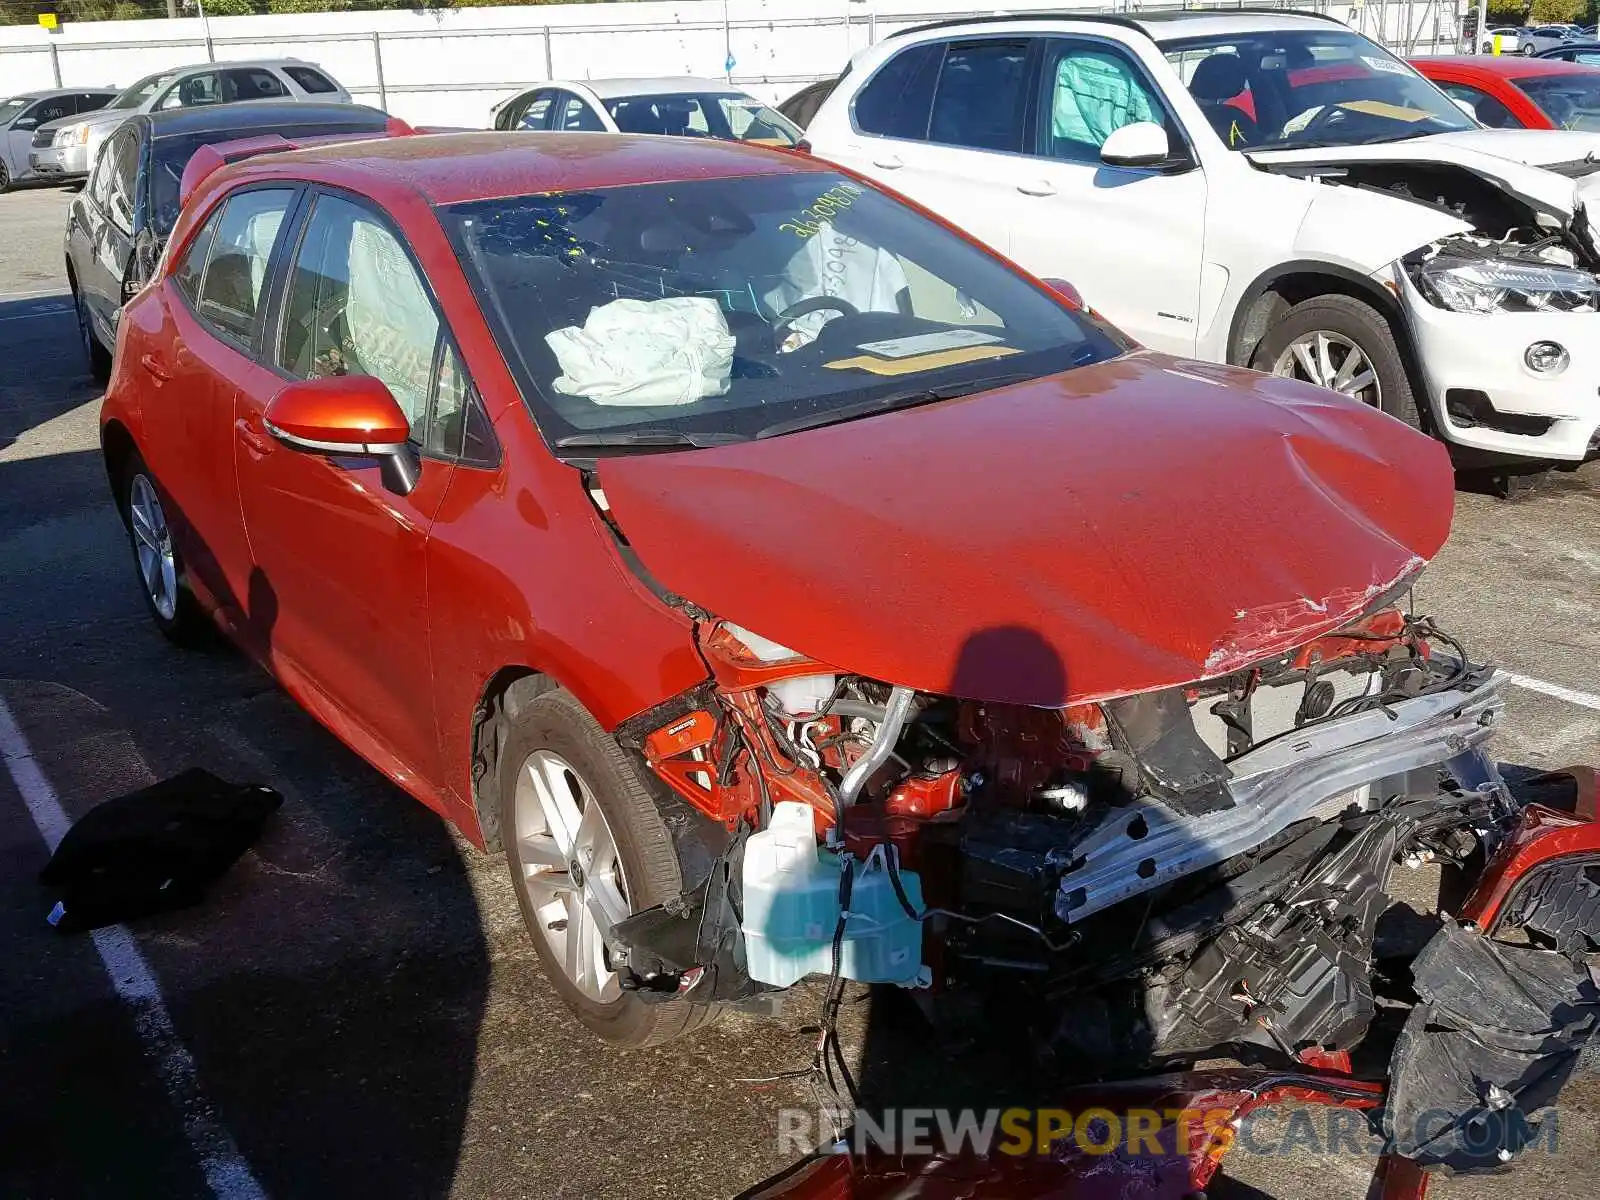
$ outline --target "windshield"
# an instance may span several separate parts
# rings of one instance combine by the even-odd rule
[[[168,72],[150,76],[134,84],[120,93],[104,107],[108,110],[121,110],[137,108],[156,93],[156,91],[175,78],[176,72]]]
[[[30,98],[15,98],[0,101],[0,126],[6,126],[19,115],[20,111],[30,103]]]
[[[1351,31],[1330,28],[1268,32],[1162,43],[1164,52],[1225,144],[1236,150],[1351,145],[1400,140],[1432,133],[1473,129],[1479,126],[1422,76],[1376,44]]]
[[[720,94],[679,94],[613,98],[603,101],[622,132],[738,140],[791,148],[801,140],[802,132],[780,113],[741,93]]]
[[[546,437],[553,445],[712,444],[813,425],[1063,371],[1122,352],[1119,335],[1072,311],[986,253],[900,203],[833,173],[805,172],[493,199],[448,207],[440,212]]]
[[[1515,84],[1561,129],[1600,132],[1600,72],[1592,74],[1561,75],[1518,79]]]

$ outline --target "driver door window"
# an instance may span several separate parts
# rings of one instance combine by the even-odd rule
[[[1056,48],[1045,72],[1049,98],[1040,126],[1042,152],[1049,158],[1098,164],[1102,145],[1113,132],[1129,124],[1151,122],[1171,128],[1158,97],[1132,63],[1116,52],[1086,46],[1063,45]]]
[[[106,166],[106,176],[103,209],[111,223],[125,235],[131,235],[134,216],[139,145],[136,131],[130,128],[119,133],[107,147],[102,156]]]
[[[208,72],[183,78],[173,85],[162,98],[157,107],[161,109],[202,106],[220,103],[222,99],[219,75],[215,72]]]
[[[588,104],[578,96],[565,93],[565,99],[561,102],[559,112],[553,127],[563,131],[578,131],[603,132],[605,127],[599,118]]]
[[[455,376],[440,367],[441,323],[431,297],[406,250],[386,224],[361,205],[327,194],[318,197],[298,251],[285,295],[278,364],[300,379],[363,374],[383,381],[409,419],[412,441],[428,446],[425,436],[430,398],[442,374],[448,380]],[[460,421],[459,388],[448,388],[447,402]],[[444,445],[443,434],[435,436],[431,445]]]
[[[524,110],[512,121],[512,129],[528,131],[543,131],[549,129],[555,96],[554,91],[546,90],[535,94]]]
[[[1464,101],[1472,110],[1477,119],[1490,128],[1522,128],[1522,122],[1499,100],[1480,89],[1464,84],[1452,82],[1442,82],[1437,85],[1454,100]]]

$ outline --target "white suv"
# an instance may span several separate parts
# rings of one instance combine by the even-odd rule
[[[1040,276],[1070,279],[1089,305],[1150,348],[1249,366],[1329,386],[1475,452],[1463,459],[1577,462],[1600,448],[1600,134],[1559,131],[1487,131],[1403,62],[1340,23],[1311,15],[1177,13],[981,19],[910,29],[859,54],[806,130],[811,150],[916,198]]]

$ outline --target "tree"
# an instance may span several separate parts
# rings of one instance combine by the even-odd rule
[[[1534,24],[1575,24],[1585,17],[1588,6],[1587,0],[1533,0],[1529,20]]]

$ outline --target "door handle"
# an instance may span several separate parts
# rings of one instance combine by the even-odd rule
[[[872,160],[874,166],[886,170],[896,170],[904,166],[903,162],[897,155],[887,154]]]
[[[272,453],[275,447],[271,439],[253,430],[243,418],[235,422],[236,436],[247,452],[252,458],[259,460]]]
[[[159,383],[163,383],[171,379],[171,373],[159,357],[153,354],[147,353],[140,357],[140,365]]]
[[[1027,183],[1018,184],[1017,189],[1020,193],[1031,196],[1042,197],[1057,195],[1057,188],[1050,181],[1041,179]]]

